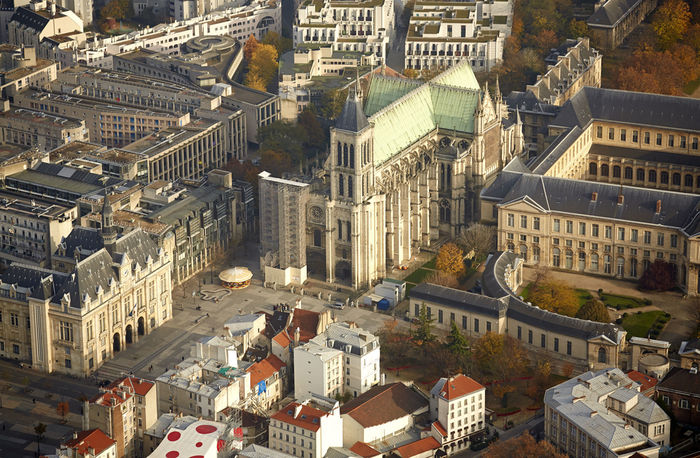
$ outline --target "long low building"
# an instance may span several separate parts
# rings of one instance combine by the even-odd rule
[[[452,320],[469,338],[478,338],[489,332],[505,334],[522,341],[529,351],[551,358],[555,355],[560,364],[571,363],[579,371],[595,370],[622,364],[620,353],[626,349],[625,331],[620,326],[567,317],[535,307],[517,297],[514,292],[522,282],[522,259],[513,252],[497,252],[489,258],[482,278],[483,295],[425,283],[411,289],[410,310],[417,318],[424,303],[429,315],[436,319],[437,326],[448,329]]]

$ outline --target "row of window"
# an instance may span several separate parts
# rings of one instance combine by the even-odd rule
[[[670,134],[666,136],[666,146],[671,147],[676,147],[676,135]],[[616,129],[610,126],[607,130],[607,134],[608,140],[616,140]],[[660,133],[656,133],[655,140],[655,146],[663,146],[664,142],[664,135]],[[619,129],[618,137],[620,141],[625,142],[627,141],[627,129]],[[684,136],[678,136],[678,147],[683,148],[687,148],[687,138]],[[643,144],[650,145],[651,143],[651,132],[643,132]],[[631,141],[633,143],[639,143],[639,130],[632,130]],[[603,126],[597,126],[596,131],[596,137],[602,139],[604,134],[604,130]],[[698,150],[698,138],[694,137],[691,142],[691,149]]]
[[[662,171],[658,176],[658,181],[662,184],[669,184],[669,178],[671,178],[671,184],[675,186],[681,186],[682,182],[684,187],[692,188],[695,182],[696,187],[700,187],[700,174],[696,178],[691,174],[687,174],[682,178],[681,173],[676,172],[671,175],[667,171]],[[651,183],[657,183],[657,171],[652,169],[647,172],[642,168],[636,169],[636,181],[647,181]],[[621,166],[616,165],[612,167],[612,178],[622,178],[623,171]],[[631,180],[635,177],[635,173],[632,167],[624,167],[624,179]],[[610,176],[610,168],[608,164],[602,164],[600,167],[600,176],[605,177]],[[594,176],[598,176],[598,164],[592,161],[589,165],[589,175]]]
[[[558,421],[558,416],[556,412],[552,412],[552,420],[550,428],[551,441],[555,444],[559,443],[561,449],[566,452],[568,446],[570,456],[576,456],[577,439],[579,440],[578,445],[581,457],[585,457],[587,447],[590,451],[588,457],[593,458],[597,455],[601,458],[605,458],[608,454],[605,448],[586,435],[584,431],[576,428],[574,424],[567,422],[562,416],[560,424]],[[562,429],[557,429],[559,425]],[[588,447],[585,446],[588,442]]]
[[[534,345],[534,334],[533,330],[528,330],[528,344]],[[540,334],[540,348],[546,348],[546,334]],[[560,349],[560,342],[559,338],[554,338],[554,351],[559,353]],[[572,355],[572,342],[567,340],[566,351],[566,355]],[[518,325],[517,330],[517,340],[523,340],[522,333],[522,327]]]

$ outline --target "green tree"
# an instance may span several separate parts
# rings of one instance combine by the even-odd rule
[[[428,315],[426,303],[423,303],[418,317],[417,318],[416,329],[412,331],[412,338],[416,345],[421,346],[434,341],[436,337],[432,332],[435,326],[434,323],[434,319]]]
[[[303,143],[307,140],[306,133],[303,126],[287,120],[280,120],[269,124],[258,129],[257,139],[261,149],[266,150],[283,151],[288,154],[294,163],[298,163],[304,158],[302,147]]]
[[[279,57],[287,51],[293,49],[293,42],[291,38],[287,38],[280,36],[277,32],[269,31],[263,38],[262,43],[274,46],[277,50]]]
[[[336,119],[340,114],[348,95],[348,89],[343,90],[333,89],[323,93],[321,100],[320,112],[323,117],[330,120]]]
[[[101,19],[105,20],[108,18],[113,18],[119,20],[129,18],[135,16],[131,3],[127,0],[113,0],[100,10],[100,15]]]
[[[261,154],[260,165],[260,169],[268,172],[275,177],[281,177],[283,172],[289,172],[292,168],[292,161],[287,152],[281,151],[266,150]]]
[[[446,340],[445,347],[452,353],[461,358],[466,358],[470,352],[470,344],[458,327],[454,319],[453,321],[452,319],[449,333]]]
[[[604,323],[609,323],[611,320],[607,309],[601,301],[595,300],[589,300],[579,309],[575,316],[576,318]]]
[[[688,3],[682,0],[665,0],[657,9],[652,19],[652,25],[659,38],[659,45],[662,50],[666,50],[681,39],[685,34],[689,26],[692,17]]]
[[[324,148],[326,141],[324,132],[316,116],[314,107],[310,104],[307,108],[303,110],[300,116],[299,122],[306,132],[307,138],[305,145],[308,149],[307,156],[312,155],[309,153],[314,153]]]
[[[566,30],[566,38],[576,39],[580,37],[590,37],[590,30],[587,24],[584,20],[576,20],[574,17],[569,23]]]

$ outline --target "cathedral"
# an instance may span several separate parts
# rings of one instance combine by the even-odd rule
[[[372,76],[366,96],[357,89],[351,90],[330,137],[330,153],[323,171],[311,184],[311,191],[306,202],[305,259],[309,274],[324,275],[327,282],[342,282],[356,289],[369,287],[393,268],[407,262],[422,249],[443,238],[453,238],[470,223],[480,220],[479,193],[513,157],[520,154],[524,147],[520,121],[513,123],[507,119],[507,110],[497,84],[493,98],[485,87],[481,90],[468,62],[462,62],[427,82],[376,75]]]

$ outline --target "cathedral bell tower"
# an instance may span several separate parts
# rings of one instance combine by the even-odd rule
[[[114,213],[111,205],[109,202],[109,190],[105,188],[105,192],[102,209],[102,222],[101,235],[104,246],[111,255],[113,255],[114,247],[116,243],[117,236],[117,232],[113,222]]]

